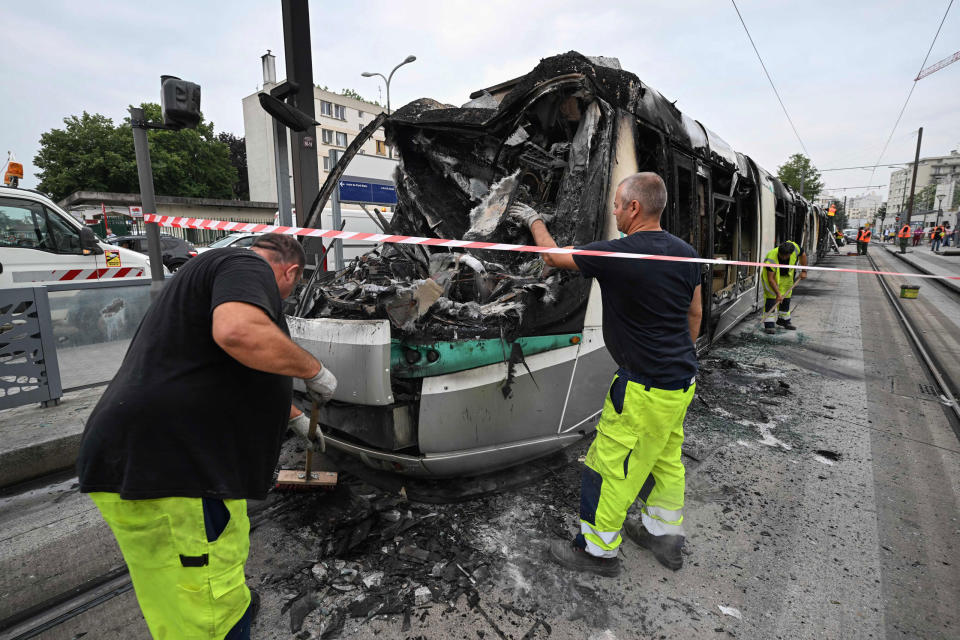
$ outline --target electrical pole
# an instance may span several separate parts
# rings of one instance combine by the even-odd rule
[[[906,222],[909,225],[911,221],[911,217],[914,209],[915,191],[916,182],[921,144],[922,139],[923,127],[920,127],[919,130],[914,163],[913,168],[909,200],[907,213]]]
[[[292,105],[313,120],[315,113],[315,104],[310,35],[309,11],[307,0],[282,0],[282,13],[287,81],[295,90],[292,94]],[[319,191],[319,173],[315,126],[310,125],[304,132],[290,131],[290,144],[292,157],[294,206],[296,213],[294,224],[299,226],[303,224]]]
[[[147,134],[147,125],[142,108],[130,107],[129,111],[134,139],[135,152],[141,196],[141,203],[144,214],[157,214],[155,199],[154,186]],[[145,227],[148,243],[148,254],[151,272],[151,297],[157,296],[164,283],[164,269],[162,259],[159,225],[155,223],[147,223]]]

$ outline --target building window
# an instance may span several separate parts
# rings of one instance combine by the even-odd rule
[[[336,132],[336,146],[347,147],[347,134],[342,132]]]
[[[386,142],[381,140],[376,140],[376,153],[379,155],[387,155]]]
[[[323,169],[324,173],[329,171],[329,166],[330,158],[327,156],[323,156]]]
[[[326,145],[332,144],[333,136],[333,131],[327,129],[323,129],[321,134],[322,138],[322,143]]]
[[[346,109],[343,105],[333,105],[334,113],[334,117],[341,120],[346,120]]]
[[[365,113],[361,110],[358,110],[358,116],[359,118],[363,118],[364,114]]]
[[[325,101],[321,101],[321,115],[333,117],[333,107],[332,103]]]

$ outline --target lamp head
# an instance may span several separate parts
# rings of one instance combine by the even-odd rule
[[[371,77],[375,75],[374,73],[368,72],[362,72],[361,75],[363,77]]]
[[[412,55],[409,55],[403,62],[404,64],[409,63],[410,63],[416,60],[416,56]]]

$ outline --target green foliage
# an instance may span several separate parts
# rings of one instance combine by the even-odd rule
[[[824,190],[820,172],[813,165],[809,158],[800,153],[795,153],[782,165],[778,168],[777,177],[784,183],[799,192],[803,181],[803,196],[811,201]]]
[[[64,119],[64,128],[41,133],[39,150],[34,160],[39,180],[38,188],[49,193],[56,199],[61,199],[76,191],[91,190],[125,193],[139,193],[139,187],[132,133],[128,118],[118,125],[103,115],[84,112],[80,117],[71,116]],[[157,195],[216,198],[232,198],[239,171],[231,164],[229,146],[215,138],[213,124],[202,120],[198,128],[176,131],[152,130],[148,132],[155,188]],[[157,122],[161,120],[160,105],[145,102],[141,106],[148,121]]]
[[[216,136],[218,141],[226,144],[229,150],[229,156],[231,165],[237,170],[238,178],[232,188],[234,199],[243,200],[249,200],[249,188],[246,147],[244,137],[238,137],[231,133],[227,132],[222,132]]]
[[[369,100],[360,95],[359,93],[354,90],[348,88],[344,88],[340,93],[340,95],[347,97],[373,105],[380,106],[379,102]]]
[[[928,211],[936,208],[936,184],[928,184],[916,192],[915,199],[914,211]]]

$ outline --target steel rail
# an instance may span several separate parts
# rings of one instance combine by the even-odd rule
[[[885,276],[878,274],[877,278],[888,300],[892,305],[912,343],[938,388],[941,396],[944,400],[941,404],[949,408],[952,413],[951,425],[956,435],[960,440],[960,406],[957,401],[956,389],[943,373],[930,352],[930,347],[915,328],[913,322],[908,316],[887,282]],[[879,271],[873,256],[868,255],[869,262],[874,269]]]

